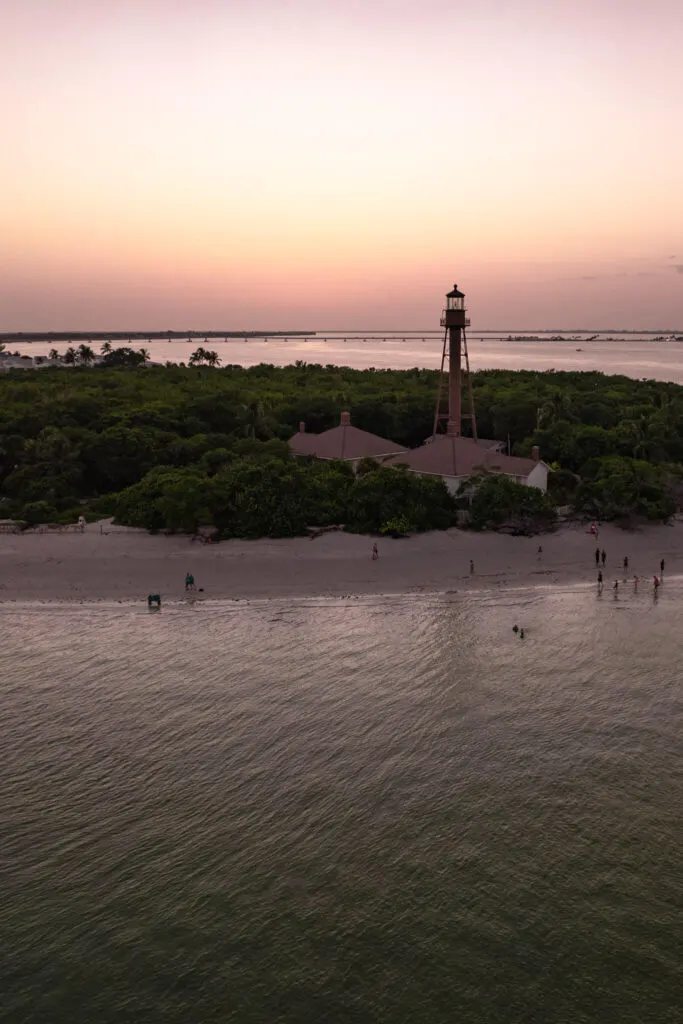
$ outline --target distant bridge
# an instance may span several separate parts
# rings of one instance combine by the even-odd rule
[[[0,333],[0,344],[9,345],[37,343],[54,345],[63,344],[77,345],[109,342],[119,345],[157,341],[193,343],[192,342],[276,342],[349,343],[434,343],[443,338],[443,332],[437,329],[384,331],[376,333],[369,331],[274,331],[174,330],[160,331],[140,330],[118,331],[59,331],[9,332]],[[518,332],[490,331],[480,329],[469,333],[470,340],[518,343],[537,341],[577,342],[602,341],[626,340],[655,336],[654,340],[683,340],[683,332],[661,331],[615,332],[561,331],[542,330],[526,333]]]
[[[168,341],[217,340],[258,340],[271,338],[275,339],[283,336],[304,337],[316,334],[310,331],[279,331],[267,332],[242,331],[238,332],[222,331],[199,331],[195,330],[175,331],[161,331],[134,330],[130,331],[64,331],[10,332],[0,333],[0,343],[30,343],[34,342],[65,343],[117,342],[122,344],[143,341],[164,340]]]

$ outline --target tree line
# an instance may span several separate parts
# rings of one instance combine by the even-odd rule
[[[144,348],[134,349],[130,346],[113,347],[108,340],[101,345],[99,357],[89,344],[83,343],[76,347],[70,346],[61,354],[55,347],[50,350],[48,358],[51,362],[71,366],[89,367],[98,364],[106,367],[121,366],[133,367],[147,364],[150,359],[149,349]],[[198,366],[204,364],[211,367],[218,367],[221,362],[220,356],[213,350],[208,350],[201,346],[193,352],[188,361],[188,366]],[[0,343],[0,353],[6,347]],[[169,361],[166,365],[176,365]]]
[[[438,373],[428,370],[363,370],[298,362],[290,366],[216,367],[201,354],[193,366],[149,366],[140,350],[120,348],[104,352],[96,367],[80,360],[68,374],[54,367],[31,373],[10,371],[0,377],[0,516],[33,522],[71,520],[77,515],[116,514],[121,521],[156,529],[188,529],[211,524],[225,536],[292,535],[310,526],[343,521],[350,529],[427,529],[453,524],[459,507],[439,481],[371,465],[355,479],[345,464],[294,461],[286,443],[302,419],[313,433],[338,425],[341,410],[350,410],[354,425],[413,448],[431,435]],[[509,486],[510,481],[488,480],[477,503],[469,506],[474,526],[501,526],[514,514],[545,520],[551,505],[571,505],[578,515],[605,520],[667,519],[678,506],[683,477],[683,389],[679,385],[582,372],[483,371],[472,375],[479,436],[502,440],[513,454],[529,455],[534,444],[554,470],[549,477],[550,502]]]

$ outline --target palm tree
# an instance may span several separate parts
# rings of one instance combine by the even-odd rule
[[[138,353],[142,359],[144,364],[150,360],[150,355],[149,350],[143,347],[138,350]]]
[[[204,359],[207,364],[212,367],[216,367],[220,365],[221,359],[217,352],[212,350],[208,350],[210,351],[205,351]]]
[[[243,436],[249,438],[258,438],[262,440],[272,437],[272,433],[266,412],[262,403],[258,401],[253,401],[241,408],[240,423]]]
[[[77,358],[81,365],[88,366],[95,360],[95,354],[93,350],[90,346],[84,343],[79,346],[77,354]]]
[[[68,365],[75,365],[77,358],[77,354],[76,350],[73,346],[69,346],[66,351],[63,357],[63,362]]]
[[[107,355],[112,352],[112,346],[109,341],[105,341],[101,346],[100,350],[102,355]]]
[[[205,362],[207,353],[203,347],[198,347],[191,355],[188,361],[190,366],[196,366],[204,362]]]
[[[61,361],[61,357],[59,352],[53,347],[48,354],[48,358],[52,361],[57,362]]]

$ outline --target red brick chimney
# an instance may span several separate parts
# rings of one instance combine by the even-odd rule
[[[531,456],[534,462],[540,462],[540,453],[539,446],[533,445],[531,452]]]
[[[346,426],[350,425],[351,421],[350,413],[347,411],[341,412],[341,418],[340,423],[342,426]]]
[[[304,421],[300,421],[299,426],[299,433],[303,433],[306,432],[306,426]]]

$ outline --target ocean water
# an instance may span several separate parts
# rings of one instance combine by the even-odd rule
[[[683,383],[683,343],[616,335],[614,341],[599,340],[510,342],[472,335],[468,340],[471,369],[586,370]],[[371,331],[364,334],[349,335],[343,340],[331,333],[319,337],[244,341],[209,339],[204,346],[216,350],[223,365],[234,364],[249,366],[264,362],[276,365],[288,365],[300,360],[312,363],[345,365],[361,369],[368,367],[406,369],[416,366],[438,370],[441,361],[443,334],[425,331],[423,335],[402,337],[396,332]],[[198,339],[188,344],[184,341],[135,343],[148,349],[153,362],[187,361],[194,350],[203,342]],[[25,355],[47,355],[52,346],[49,342],[18,346]],[[378,341],[376,336],[384,333],[389,340]],[[58,343],[57,348],[63,352],[68,346]]]
[[[0,742],[0,1019],[15,1024],[175,1024],[179,1022],[358,1022],[612,1024],[683,1022],[683,777],[682,588],[668,579],[659,600],[624,589],[618,600],[585,587],[434,596],[167,606],[159,614],[129,606],[1,607]],[[515,622],[527,629],[524,641],[511,630]]]

